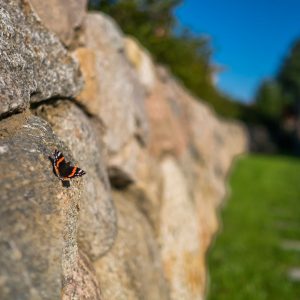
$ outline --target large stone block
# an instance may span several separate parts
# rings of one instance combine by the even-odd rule
[[[154,238],[152,230],[143,214],[137,209],[128,195],[124,193],[114,193],[114,198],[118,213],[118,236],[115,244],[112,249],[107,255],[95,262],[95,267],[98,280],[101,285],[103,299],[108,300],[140,300],[138,299],[151,300],[158,299],[165,300],[169,299],[168,286],[163,274],[162,266],[159,253],[158,245]]]
[[[160,157],[166,154],[170,154],[176,156],[177,158],[181,156],[188,150],[189,142],[189,138],[188,125],[189,117],[185,100],[186,96],[182,97],[182,93],[180,93],[178,85],[167,71],[159,67],[159,78],[151,93],[146,100],[146,109],[150,124],[149,139],[149,150],[152,155],[156,157]]]
[[[53,133],[47,122],[30,114],[20,114],[1,121],[0,126],[0,166],[2,171],[0,177],[1,202],[0,211],[0,279],[0,298],[4,300],[19,299],[29,300],[36,299],[50,300],[59,299],[61,295],[75,279],[74,275],[78,265],[77,232],[78,207],[80,207],[82,189],[83,185],[81,178],[73,181],[70,188],[63,187],[60,180],[54,175],[52,166],[48,157],[56,147],[70,155],[68,150]]]
[[[127,36],[124,40],[125,44],[125,52],[128,59],[133,66],[137,74],[138,79],[143,85],[148,93],[151,93],[152,89],[153,89],[157,79],[156,74],[155,67],[151,57],[150,53],[140,45],[138,41],[131,37]]]
[[[200,238],[200,228],[199,217],[196,204],[193,197],[192,188],[187,182],[183,173],[175,159],[167,156],[161,163],[163,186],[160,219],[159,244],[161,245],[161,255],[164,266],[164,271],[171,288],[171,299],[202,299],[205,282],[205,263],[202,251],[202,242]]]
[[[110,249],[115,239],[116,233],[116,216],[114,207],[111,196],[110,186],[106,169],[106,161],[105,161],[101,129],[97,127],[97,121],[93,122],[84,112],[73,103],[69,101],[59,101],[52,105],[43,105],[38,108],[37,113],[45,118],[52,126],[53,130],[56,134],[69,148],[81,168],[85,170],[87,174],[83,178],[84,185],[82,191],[82,199],[80,206],[78,236],[80,246],[91,259],[96,259]]]
[[[108,156],[108,166],[113,178],[121,178],[123,183],[135,181],[135,171],[136,165],[132,163],[128,163],[128,152],[136,153],[138,159],[139,153],[142,150],[147,139],[148,125],[144,104],[144,90],[135,73],[124,54],[124,41],[119,29],[113,20],[102,14],[88,14],[86,18],[83,34],[83,39],[85,42],[85,48],[79,48],[74,53],[74,57],[79,61],[86,84],[84,88],[77,98],[80,103],[91,115],[95,116],[102,121],[105,128],[103,140],[107,148]]]
[[[97,50],[101,49],[114,52],[122,52],[124,49],[124,43],[123,34],[121,30],[117,24],[112,18],[107,15],[103,13],[99,12],[94,13],[90,12],[85,19],[84,24],[84,33],[82,38],[85,43],[87,47]]]
[[[111,19],[101,14],[88,14],[85,21],[83,36],[87,48],[75,50],[74,56],[79,60],[86,83],[85,87],[77,99],[91,114],[95,115],[102,120],[107,129],[104,139],[108,149],[109,153],[114,154],[121,150],[132,136],[138,136],[140,140],[145,140],[146,136],[147,124],[144,109],[144,91],[129,64],[123,52],[124,48],[123,38],[118,28]]]
[[[49,0],[45,1],[35,0],[30,0],[35,11],[41,19],[44,25],[50,30],[56,33],[62,42],[67,46],[71,44],[78,29],[81,25],[86,12],[87,0]]]
[[[1,2],[0,7],[0,106],[0,117],[15,112],[24,110],[29,104],[54,97],[73,97],[78,93],[82,86],[82,81],[78,66],[70,56],[54,34],[47,30],[36,17],[35,13],[32,11],[28,1],[24,0],[8,0]]]

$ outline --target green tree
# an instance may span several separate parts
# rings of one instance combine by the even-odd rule
[[[256,97],[255,101],[257,109],[267,117],[279,122],[283,114],[287,109],[300,112],[300,38],[292,45],[291,49],[282,64],[277,74],[274,79],[264,81],[259,88]]]
[[[300,39],[298,39],[293,45],[290,52],[284,61],[282,66],[277,76],[277,80],[279,83],[285,96],[287,102],[295,107],[300,108]]]
[[[182,2],[182,0],[91,0],[89,3],[89,8],[95,10],[100,10],[112,16],[121,26],[125,32],[136,36],[137,35],[144,40],[152,35],[168,35],[173,28],[176,22],[173,13],[174,8]]]
[[[300,117],[300,38],[294,42],[294,43],[288,53],[274,79],[263,82],[258,91],[255,102],[257,111],[262,114],[265,121],[272,127],[271,131],[272,131],[277,140],[277,143],[281,150],[290,152],[291,153],[300,153],[300,142],[297,128]]]
[[[261,111],[265,115],[270,118],[276,120],[280,119],[283,110],[285,106],[285,102],[283,94],[281,88],[280,84],[275,80],[264,80],[260,86],[257,93],[256,100],[257,109]]]
[[[187,28],[180,27],[174,15],[173,11],[183,0],[90,0],[89,7],[92,9],[100,10],[112,16],[118,23],[124,32],[137,38],[151,53],[156,61],[167,66],[175,76],[183,82],[185,86],[191,90],[196,96],[208,102],[221,114],[228,117],[239,117],[240,111],[240,105],[235,102],[228,96],[222,94],[215,88],[212,78],[216,69],[211,62],[212,51],[210,40],[204,36],[192,34]]]

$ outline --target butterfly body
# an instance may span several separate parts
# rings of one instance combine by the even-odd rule
[[[55,149],[52,160],[54,170],[55,174],[60,180],[64,181],[69,180],[75,177],[79,177],[84,175],[87,173],[81,169],[75,165],[76,166],[72,166],[71,163],[66,161],[64,156],[63,153]]]

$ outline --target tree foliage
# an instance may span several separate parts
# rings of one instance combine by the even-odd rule
[[[279,122],[286,110],[292,111],[296,114],[299,114],[300,104],[300,38],[292,45],[291,49],[282,64],[274,79],[268,80],[263,82],[258,90],[256,97],[256,105],[259,110],[268,117]]]
[[[256,98],[256,103],[258,110],[259,110],[267,116],[272,119],[279,119],[281,115],[284,108],[283,94],[281,88],[280,84],[275,80],[266,80],[261,83],[261,84],[258,90]]]
[[[286,104],[292,105],[298,108],[300,107],[300,39],[294,43],[290,52],[284,61],[282,66],[277,76],[277,80],[280,85],[283,92],[284,97]]]
[[[241,111],[241,105],[236,103],[228,96],[221,93],[215,86],[212,79],[216,71],[211,62],[212,49],[210,41],[207,37],[192,34],[187,28],[180,27],[173,13],[175,7],[180,4],[183,0],[90,0],[89,4],[89,8],[95,10],[100,10],[112,16],[118,23],[125,33],[136,37],[152,54],[155,60],[160,63],[168,66],[174,75],[178,78],[198,97],[208,102],[221,114],[228,117],[240,117]]]
[[[273,79],[263,82],[258,91],[256,98],[256,108],[263,116],[266,119],[273,124],[273,131],[277,136],[277,143],[280,149],[295,154],[300,154],[300,139],[298,131],[298,128],[300,120],[300,38],[294,42],[294,43],[284,60],[276,75]]]

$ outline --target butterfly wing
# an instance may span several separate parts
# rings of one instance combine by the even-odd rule
[[[86,174],[86,172],[78,167],[74,166],[76,167],[73,167],[73,169],[71,173],[68,177],[68,178],[79,177],[80,177]]]
[[[61,151],[55,150],[54,153],[54,167],[56,175],[62,180],[68,180],[75,177],[79,177],[84,175],[87,173],[86,172],[76,166],[71,166],[69,161],[67,163]]]
[[[56,149],[55,150],[53,156],[54,156],[53,163],[54,168],[55,172],[58,177],[62,177],[62,176],[61,172],[66,168],[67,164],[64,157],[62,152],[61,152]]]

